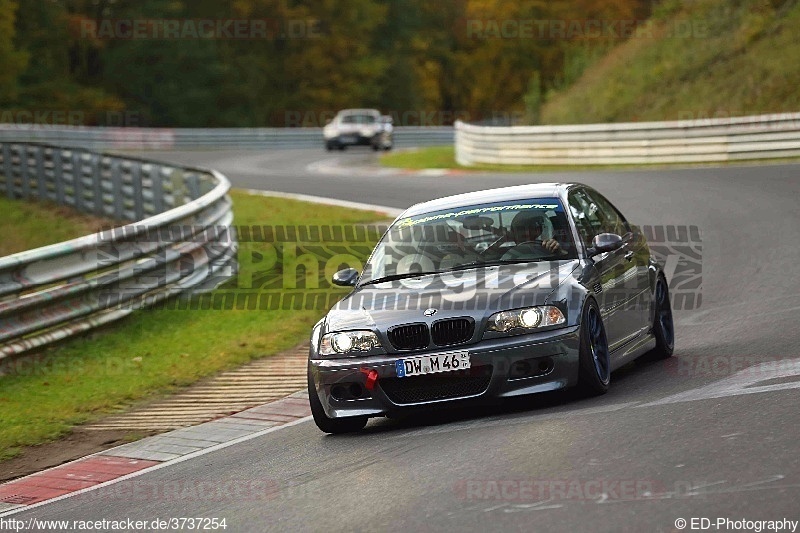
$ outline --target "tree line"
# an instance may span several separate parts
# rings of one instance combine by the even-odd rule
[[[224,3],[213,0],[0,0],[0,122],[179,127],[321,126],[338,109],[349,107],[377,107],[403,125],[440,125],[459,119],[470,121],[535,122],[547,92],[571,84],[589,63],[632,34],[651,11],[651,0],[441,0],[234,0]]]

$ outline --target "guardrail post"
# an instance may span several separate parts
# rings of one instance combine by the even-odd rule
[[[83,180],[83,176],[81,155],[77,150],[72,150],[72,166],[73,200],[73,207],[80,211],[84,211]]]
[[[100,163],[101,163],[99,155],[94,154],[89,154],[92,178],[93,212],[99,216],[104,216],[106,215],[104,207],[104,197],[102,189],[102,183],[103,177]]]
[[[62,205],[66,204],[64,181],[62,165],[63,165],[61,150],[55,149],[52,151],[53,169],[53,174],[55,182],[55,198],[56,202]]]
[[[161,166],[154,164],[151,169],[150,175],[151,179],[151,187],[153,198],[155,213],[159,213],[165,211],[164,202],[164,198],[163,183],[161,173]]]
[[[141,165],[132,165],[130,170],[131,182],[133,194],[133,201],[134,215],[136,220],[141,220],[144,216],[143,198],[142,189],[142,180]]]
[[[5,192],[8,197],[14,199],[13,190],[13,178],[10,146],[7,143],[2,145],[4,182],[5,186]]]
[[[35,157],[36,167],[38,196],[40,200],[53,200],[51,199],[47,185],[47,179],[45,172],[43,158],[43,147],[37,147],[35,151]]]
[[[20,151],[20,167],[21,189],[22,198],[26,199],[30,199],[31,195],[28,168],[28,146],[22,144],[22,148]]]
[[[194,172],[190,174],[186,175],[185,179],[186,185],[187,190],[188,188],[188,194],[190,199],[195,199],[201,196],[198,177]]]
[[[122,184],[122,179],[120,173],[120,161],[116,158],[111,159],[111,175],[112,185],[113,203],[114,217],[118,220],[125,220],[124,211]]]

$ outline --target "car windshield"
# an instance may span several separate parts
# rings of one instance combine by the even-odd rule
[[[349,124],[374,124],[376,121],[376,117],[372,115],[364,114],[360,114],[356,115],[344,115],[342,118],[342,123]]]
[[[536,198],[468,206],[420,214],[398,220],[386,233],[376,247],[366,265],[360,283],[365,284],[423,273],[434,273],[508,263],[524,263],[577,258],[573,237],[563,207],[558,198]]]

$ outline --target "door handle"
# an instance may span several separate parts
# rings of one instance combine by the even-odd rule
[[[634,252],[633,251],[629,251],[624,256],[627,261],[632,261],[634,256]]]

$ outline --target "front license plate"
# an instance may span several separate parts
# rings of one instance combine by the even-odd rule
[[[398,378],[428,374],[461,370],[470,368],[470,360],[468,351],[453,352],[420,356],[396,360],[396,372]]]

